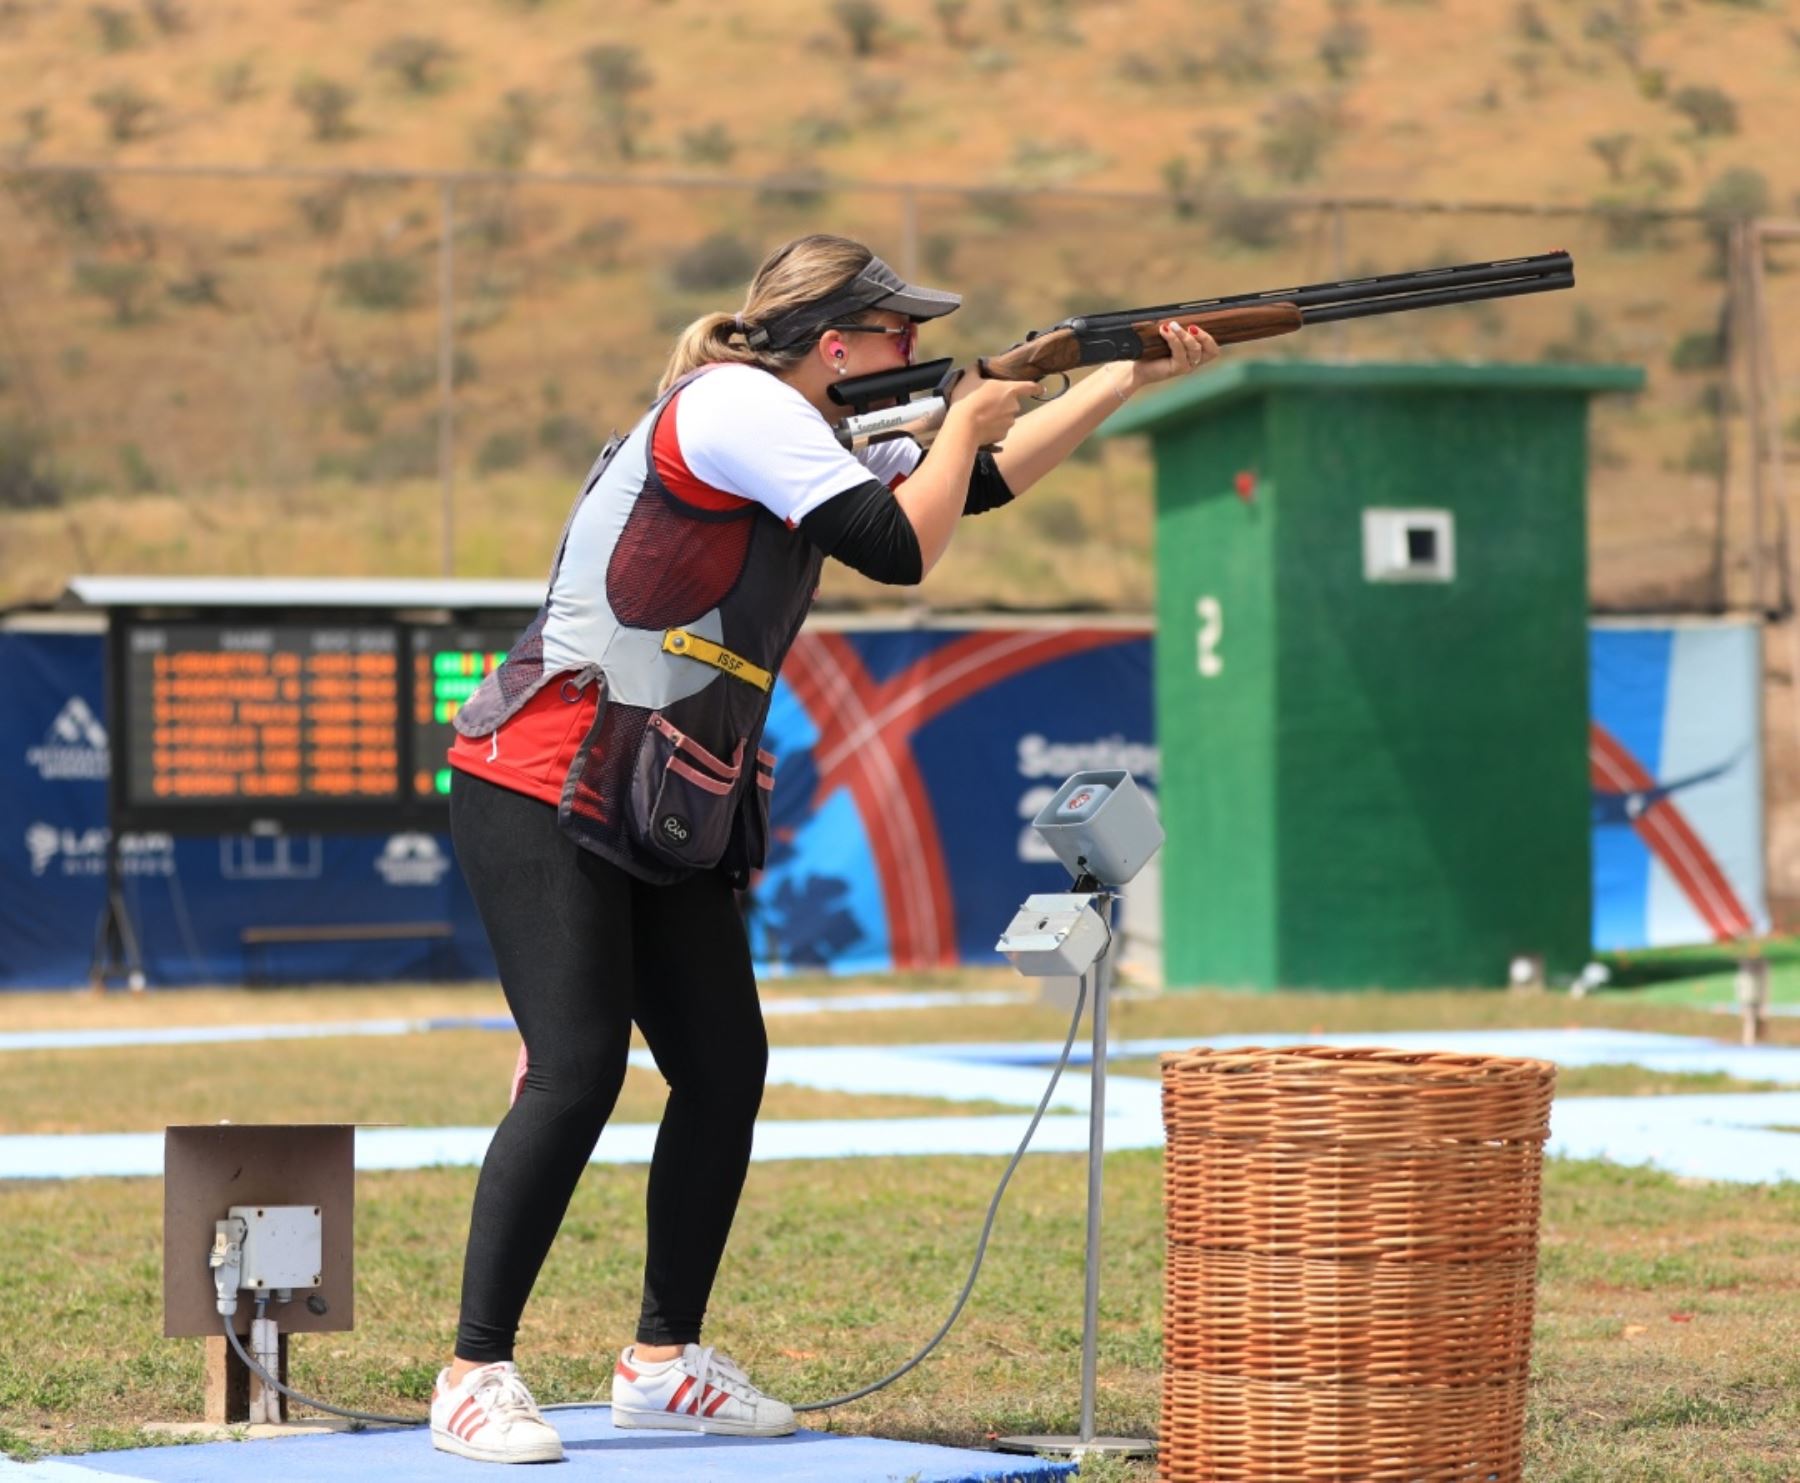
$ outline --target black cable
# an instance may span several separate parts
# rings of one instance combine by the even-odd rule
[[[797,1413],[831,1409],[860,1399],[892,1383],[918,1365],[948,1334],[971,1294],[977,1278],[1000,1202],[1011,1178],[1027,1149],[1069,1059],[1087,997],[1088,975],[1080,977],[1074,1014],[1058,1063],[1020,1143],[1005,1171],[991,1200],[978,1242],[974,1262],[966,1282],[949,1315],[935,1335],[908,1361],[890,1374],[853,1392],[825,1400],[795,1405],[792,1409]],[[1108,922],[1108,940],[1100,961],[1111,948],[1111,928]]]
[[[247,1368],[269,1386],[285,1396],[321,1411],[359,1421],[394,1424],[411,1427],[429,1424],[429,1416],[405,1418],[363,1412],[334,1406],[297,1392],[273,1376],[248,1354],[235,1331],[231,1316],[221,1314],[224,1331],[232,1348]]]
[[[1088,975],[1080,976],[1074,1012],[1058,1062],[1025,1132],[990,1201],[969,1275],[949,1314],[937,1332],[909,1360],[888,1375],[845,1395],[792,1406],[796,1414],[835,1408],[861,1399],[901,1378],[924,1360],[946,1337],[972,1294],[1004,1192],[1029,1146],[1069,1059],[1087,999]],[[279,1393],[315,1409],[358,1421],[410,1426],[429,1425],[429,1417],[403,1418],[340,1408],[297,1392],[268,1373],[244,1348],[228,1315],[221,1315],[229,1344],[246,1367]],[[540,1411],[594,1409],[609,1404],[597,1401],[555,1403],[538,1407]],[[1107,945],[1101,956],[1112,948],[1110,922]]]

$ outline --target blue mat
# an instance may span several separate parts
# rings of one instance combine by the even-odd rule
[[[551,1413],[549,1418],[565,1441],[566,1463],[545,1469],[550,1477],[619,1480],[631,1483],[893,1483],[1047,1483],[1072,1476],[1076,1463],[802,1430],[792,1437],[751,1439],[664,1432],[618,1431],[611,1426],[607,1406]],[[121,1479],[155,1483],[225,1483],[251,1475],[261,1483],[364,1483],[377,1476],[384,1483],[494,1478],[495,1467],[436,1452],[423,1428],[334,1434],[254,1442],[221,1442],[85,1455],[21,1466],[0,1460],[0,1480],[11,1483],[99,1483]]]

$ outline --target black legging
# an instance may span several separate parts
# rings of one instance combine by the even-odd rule
[[[582,849],[560,830],[552,806],[459,772],[452,779],[450,814],[456,852],[492,945],[505,995],[527,1047],[529,1066],[519,1097],[499,1125],[479,1176],[466,1252],[456,1355],[483,1363],[511,1358],[520,1316],[577,1183],[621,1091],[634,1020],[671,1089],[649,1169],[646,1278],[636,1339],[647,1344],[695,1343],[745,1178],[767,1064],[767,1043],[743,924],[726,878],[713,870],[668,887],[647,884]]]

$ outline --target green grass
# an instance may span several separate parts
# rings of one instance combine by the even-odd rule
[[[1552,1163],[1548,1170],[1529,1442],[1531,1479],[1774,1480],[1800,1449],[1800,1187],[1711,1186],[1597,1164]],[[935,1158],[837,1164],[781,1163],[754,1167],[709,1319],[709,1333],[777,1393],[803,1399],[843,1392],[902,1362],[946,1310],[961,1280],[1000,1160]],[[0,1187],[0,1442],[12,1456],[142,1445],[141,1422],[200,1415],[201,1345],[159,1338],[160,1188],[153,1180],[102,1180]],[[823,1421],[834,1429],[974,1446],[993,1433],[1073,1431],[1077,1418],[1084,1165],[1078,1157],[1048,1156],[1028,1161],[1015,1181],[972,1304],[942,1350],[900,1383]],[[345,1405],[406,1414],[419,1410],[453,1337],[460,1248],[475,1171],[431,1170],[359,1178],[359,1330],[294,1341],[295,1384]],[[604,1392],[615,1347],[629,1339],[642,1263],[643,1169],[595,1167],[585,1176],[527,1315],[519,1357],[541,1400],[581,1400]],[[1152,1152],[1109,1156],[1098,1419],[1102,1431],[1153,1435],[1157,1420],[1161,1300],[1160,1157]],[[1088,1475],[1148,1481],[1151,1469],[1136,1465]]]
[[[1725,1483],[1793,1477],[1800,1421],[1800,1186],[1717,1185],[1597,1164],[1548,1166],[1528,1445],[1530,1479]],[[776,1393],[803,1400],[843,1392],[898,1366],[936,1326],[961,1284],[1000,1159],[924,1158],[755,1165],[715,1294],[708,1333]],[[202,1414],[201,1344],[160,1338],[161,1188],[155,1180],[0,1184],[0,1450],[12,1457],[146,1445],[143,1423]],[[215,1049],[166,1047],[9,1056],[5,1126],[151,1127],[167,1116],[243,1115],[208,1099],[220,1056],[259,1092],[258,1115],[480,1121],[502,1101],[514,1043],[503,1033],[441,1032],[409,1039],[337,1039]],[[1026,1161],[1014,1182],[970,1309],[939,1353],[890,1390],[811,1422],[850,1431],[978,1447],[993,1433],[1073,1431],[1077,1423],[1084,1170],[1081,1159],[1049,1154]],[[476,1171],[439,1169],[358,1176],[358,1331],[295,1340],[295,1383],[340,1404],[403,1413],[419,1410],[453,1337],[461,1252]],[[1259,1033],[1276,1042],[1347,1031],[1581,1024],[1718,1031],[1718,1016],[1611,994],[1584,1001],[1531,994],[1191,995],[1120,1002],[1113,1021],[1123,1037]],[[615,1349],[631,1334],[643,1261],[644,1169],[596,1165],[587,1171],[527,1313],[520,1362],[542,1401],[579,1400],[603,1393]],[[1103,1431],[1153,1435],[1159,1411],[1162,1230],[1160,1155],[1135,1151],[1108,1157],[1098,1424]],[[1061,1011],[1020,1006],[771,1018],[773,1039],[808,1044],[1061,1037]],[[134,1015],[156,1023],[229,1019],[232,996],[162,996],[148,1002],[65,1000],[66,1021]],[[328,990],[320,999],[235,996],[242,1017],[277,1020],[393,1013],[389,999]],[[1566,1074],[1562,1094],[1745,1089],[1722,1077],[1673,1077],[1629,1067]],[[468,991],[410,991],[408,1013],[473,1011]],[[1149,1483],[1149,1465],[1095,1462],[1089,1480]],[[654,1116],[661,1090],[647,1072],[619,1115]],[[923,1099],[843,1098],[844,1115],[869,1115]],[[20,1000],[18,1020],[51,1024],[49,1005]]]
[[[1704,946],[1601,955],[1613,975],[1604,995],[1626,991],[1638,1002],[1670,1005],[1728,1007],[1736,1006],[1736,977],[1740,956],[1716,946]],[[1775,1005],[1800,1005],[1800,938],[1777,938],[1755,945],[1755,953],[1769,962],[1769,1001]]]
[[[5,1069],[10,1096],[0,1108],[0,1134],[158,1130],[170,1124],[219,1121],[303,1122],[316,1120],[326,1108],[336,1121],[434,1126],[491,1126],[504,1114],[519,1041],[513,1035],[488,1031],[436,1031],[412,1036],[270,1041],[228,1046],[205,1045],[45,1051],[9,1056]],[[918,1096],[855,1096],[776,1084],[765,1093],[762,1115],[770,1119],[909,1116],[1005,1111],[1006,1103],[953,1103]],[[614,1118],[621,1122],[656,1121],[662,1113],[667,1087],[657,1072],[630,1068]],[[254,1088],[254,1106],[246,1102],[246,1088]]]

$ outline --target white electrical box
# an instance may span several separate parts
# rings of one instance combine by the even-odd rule
[[[246,1229],[242,1244],[240,1290],[268,1292],[320,1286],[322,1271],[322,1224],[319,1206],[263,1206],[233,1205],[228,1215],[244,1220]]]
[[[1107,926],[1093,906],[1093,898],[1085,894],[1038,894],[1029,896],[995,947],[1023,974],[1030,977],[1080,976],[1089,970],[1107,945]]]
[[[1450,582],[1455,576],[1454,518],[1449,510],[1421,509],[1367,508],[1363,512],[1363,550],[1365,579],[1372,582]]]

